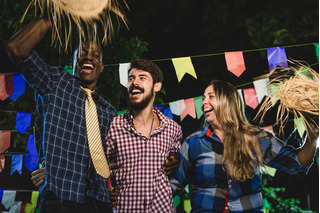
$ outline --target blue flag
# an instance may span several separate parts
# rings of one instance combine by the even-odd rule
[[[31,119],[32,114],[31,113],[21,112],[17,112],[16,119],[16,128],[20,134],[24,134],[30,127]]]
[[[23,159],[23,155],[12,155],[11,173],[10,175],[11,175],[16,171],[18,171],[19,174],[22,175],[22,167]]]
[[[25,80],[24,80],[22,75],[20,74],[22,73],[14,73],[14,89],[13,93],[8,97],[10,98],[14,101],[16,101],[25,91]]]

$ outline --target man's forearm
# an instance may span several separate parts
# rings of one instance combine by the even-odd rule
[[[27,25],[18,32],[12,37],[11,37],[6,46],[8,54],[12,57],[19,60],[28,58],[29,57],[31,52],[44,37],[50,28],[51,24],[47,16],[43,16],[43,17],[37,19],[33,21]]]

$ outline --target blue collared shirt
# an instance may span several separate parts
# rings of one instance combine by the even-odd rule
[[[27,59],[15,62],[20,72],[22,72],[25,79],[36,92],[36,109],[35,114],[36,144],[41,160],[45,160],[46,175],[44,187],[51,191],[60,199],[73,201],[79,203],[83,203],[85,196],[89,196],[104,202],[110,202],[108,187],[108,180],[97,174],[93,168],[89,152],[86,130],[85,113],[85,102],[86,96],[84,92],[80,87],[81,82],[78,78],[68,73],[60,67],[50,66],[41,59],[36,52],[32,52],[31,56]],[[103,147],[106,152],[106,146],[104,142],[111,122],[116,113],[115,108],[103,98],[97,95],[93,95],[97,107],[97,111]]]
[[[223,145],[220,139],[213,134],[210,137],[206,135],[208,128],[190,135],[183,143],[178,153],[179,167],[177,171],[170,177],[170,182],[175,196],[184,190],[186,184],[191,184],[192,191],[191,194],[191,200],[192,212],[221,212],[226,208],[232,212],[260,212],[263,206],[262,189],[261,183],[262,179],[262,172],[256,171],[254,177],[243,182],[234,181],[227,173],[222,163],[223,153]],[[281,141],[270,133],[266,132],[268,137],[257,138],[266,164],[269,166],[291,174],[302,171],[307,172],[309,167],[302,167],[298,160],[296,153],[297,149],[295,149],[291,146],[287,146]],[[228,196],[228,200],[226,204],[226,196]]]

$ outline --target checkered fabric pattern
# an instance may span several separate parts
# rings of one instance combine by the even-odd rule
[[[39,57],[37,53],[32,52],[31,56],[25,60],[15,62],[19,72],[22,72],[24,77],[30,85],[34,88],[38,95],[36,101],[35,121],[36,131],[42,131],[42,134],[36,134],[36,141],[37,149],[40,150],[39,156],[43,156],[45,160],[46,176],[45,183],[42,187],[46,186],[46,188],[54,193],[60,199],[83,203],[86,195],[104,202],[109,202],[108,179],[102,177],[95,172],[90,158],[87,139],[85,117],[85,102],[86,96],[84,92],[80,87],[81,81],[74,76],[69,74],[60,67],[49,66]],[[98,119],[100,124],[101,137],[105,138],[111,122],[116,113],[114,107],[98,95],[93,95],[97,108]],[[106,147],[104,142],[102,144],[106,153]]]
[[[234,181],[231,176],[226,174],[226,170],[223,165],[223,145],[220,139],[215,134],[211,135],[211,130],[209,128],[197,132],[187,137],[177,155],[179,160],[179,168],[174,174],[170,176],[170,182],[175,195],[183,191],[187,183],[192,185],[191,200],[192,212],[223,212],[224,208],[232,212],[262,212],[263,202],[261,180],[262,182],[262,174],[257,170],[253,178],[242,182]],[[291,146],[285,146],[284,143],[270,133],[266,132],[267,137],[262,137],[258,139],[259,144],[266,164],[269,166],[288,173],[307,172],[309,167],[302,167],[297,159],[296,150]],[[230,194],[226,207],[226,194]]]
[[[110,161],[109,165],[114,182],[113,185],[119,194],[116,206],[118,213],[136,212],[153,213],[159,212],[163,213],[170,212],[174,212],[174,208],[172,200],[172,193],[168,178],[165,174],[161,172],[161,168],[168,156],[170,152],[177,152],[180,147],[182,136],[182,131],[180,126],[175,122],[162,114],[157,108],[153,109],[160,119],[160,126],[152,132],[150,137],[147,138],[135,130],[133,123],[133,116],[128,112],[122,115],[117,116],[112,122],[106,139],[108,151],[108,156],[110,156]]]

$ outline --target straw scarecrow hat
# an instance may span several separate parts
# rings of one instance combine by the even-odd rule
[[[308,133],[308,128],[318,128],[319,108],[319,74],[310,67],[298,61],[288,61],[293,65],[288,68],[275,69],[269,76],[270,80],[268,87],[272,90],[270,97],[263,102],[255,118],[256,120],[259,117],[261,123],[266,113],[266,112],[278,102],[279,102],[279,106],[277,110],[276,121],[275,125],[279,125],[279,133],[283,133],[284,128],[289,118],[289,113],[293,113],[294,119],[301,119]]]
[[[117,21],[121,20],[126,24],[126,20],[119,3],[117,0],[31,0],[31,1],[21,21],[23,20],[28,10],[32,5],[36,8],[40,8],[42,16],[45,13],[52,15],[51,21],[53,26],[52,33],[52,39],[53,43],[59,43],[62,47],[64,45],[66,52],[71,39],[72,25],[76,25],[79,36],[79,41],[88,40],[93,40],[98,39],[98,25],[100,33],[102,30],[102,36],[101,43],[105,44],[110,41],[113,30],[113,17],[116,17]],[[123,1],[124,5],[127,6],[126,2]]]

